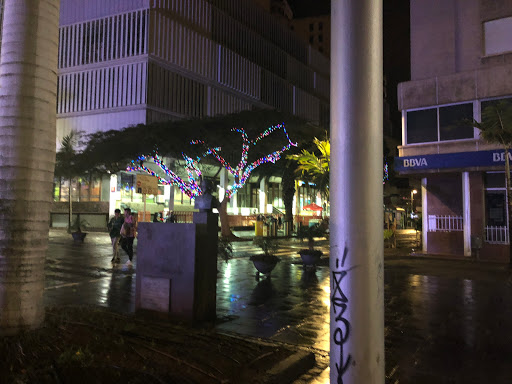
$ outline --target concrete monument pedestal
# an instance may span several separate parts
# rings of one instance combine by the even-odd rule
[[[217,245],[217,215],[210,212],[200,212],[195,214],[200,215],[199,223],[188,224],[166,223],[139,223],[138,230],[136,294],[136,310],[144,309],[167,313],[172,316],[196,321],[214,320],[216,315]]]

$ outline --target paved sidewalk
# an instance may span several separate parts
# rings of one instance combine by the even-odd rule
[[[509,365],[512,351],[512,304],[512,277],[506,265],[478,262],[471,260],[440,260],[409,255],[409,250],[385,249],[385,319],[387,383],[512,383],[512,371]],[[234,243],[235,257],[227,263],[220,261],[217,289],[217,330],[224,333],[289,345],[315,352],[317,356],[317,366],[296,383],[328,383],[329,319],[329,268],[327,259],[313,271],[304,271],[296,252],[305,245],[294,239],[284,239],[279,254],[282,260],[277,266],[270,279],[256,279],[255,270],[248,258],[258,250],[248,241]],[[132,268],[123,264],[112,267],[109,241],[107,233],[90,233],[83,244],[74,244],[65,232],[52,230],[46,269],[47,280],[44,297],[46,305],[85,304],[99,305],[124,313],[132,313],[134,309],[136,258]],[[319,245],[328,256],[328,244],[324,241]]]

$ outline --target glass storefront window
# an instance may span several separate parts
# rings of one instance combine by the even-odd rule
[[[85,180],[83,180],[77,185],[79,185],[80,195],[79,197],[80,201],[89,201],[89,182]]]
[[[474,137],[474,128],[472,127],[463,125],[462,121],[466,119],[472,119],[473,115],[473,105],[469,103],[467,104],[462,104],[443,107],[439,107],[439,120],[440,140],[454,140],[472,138]]]
[[[433,142],[438,141],[437,122],[437,109],[435,108],[407,112],[407,143],[409,144],[427,142]]]
[[[407,111],[407,144],[425,143],[432,142],[452,140],[470,139],[474,137],[474,128],[463,124],[463,120],[473,118],[473,103],[460,104],[412,111]]]
[[[89,193],[90,191],[89,201],[100,201],[100,197],[101,193],[100,194],[101,188],[101,179],[97,178],[95,178],[91,181],[90,186],[90,188]]]

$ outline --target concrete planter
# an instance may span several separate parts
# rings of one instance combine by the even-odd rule
[[[71,234],[74,241],[77,242],[81,242],[83,243],[85,238],[87,234],[86,232],[72,232]]]
[[[303,249],[298,252],[300,254],[303,264],[305,267],[310,266],[315,266],[319,261],[322,255],[322,251],[318,250]]]
[[[258,272],[265,275],[270,274],[275,267],[279,261],[279,259],[277,256],[261,255],[255,255],[250,258]]]

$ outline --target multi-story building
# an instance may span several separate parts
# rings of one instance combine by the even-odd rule
[[[330,57],[330,14],[322,15],[293,18],[290,23],[290,28],[300,37],[320,52],[324,53],[328,57]]]
[[[257,4],[250,1],[228,0],[222,2],[209,0],[61,0],[57,122],[57,143],[71,131],[92,132],[123,128],[132,125],[184,118],[199,118],[260,108],[272,108],[297,115],[317,124],[327,126],[329,121],[329,60],[319,52],[303,42],[284,25]],[[120,205],[136,207],[141,204],[141,196],[133,193],[133,175],[124,173],[108,178],[87,180],[70,185],[66,179],[56,182],[56,201],[68,200],[70,186],[82,204],[82,212],[107,214]],[[174,205],[191,207],[191,202],[177,191],[169,200],[170,191],[166,190],[147,204],[153,212]],[[243,208],[251,212],[261,207],[251,197],[261,195],[260,186],[250,184],[241,196],[249,196]],[[276,207],[283,208],[279,180],[275,179],[270,186]],[[64,216],[57,214],[65,209],[56,204],[53,217],[55,226],[64,223]],[[305,196],[304,205],[314,201]],[[240,207],[230,207],[238,212]],[[95,222],[95,215],[88,218]]]
[[[398,86],[399,108],[402,112],[403,129],[402,140],[395,168],[403,174],[421,177],[422,182],[423,230],[423,250],[429,253],[471,255],[482,239],[481,257],[506,260],[508,251],[508,217],[505,189],[503,150],[498,146],[487,143],[480,138],[479,130],[460,123],[464,118],[480,120],[481,112],[494,101],[512,97],[512,2],[488,0],[414,0],[410,5],[411,47],[411,80]]]

